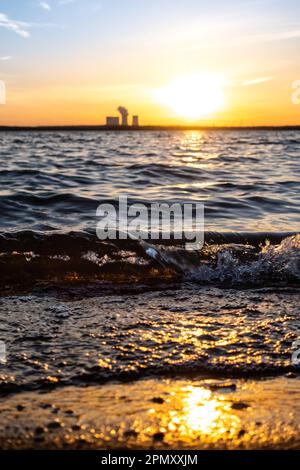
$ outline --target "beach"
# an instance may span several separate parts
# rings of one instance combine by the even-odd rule
[[[299,448],[299,379],[282,378],[260,380],[220,379],[213,378],[173,379],[151,379],[128,383],[114,383],[102,386],[70,387],[53,391],[35,393],[29,392],[0,401],[1,424],[0,429],[0,448],[9,450],[30,449],[75,450],[128,449],[135,450],[140,449],[225,450],[283,450]]]
[[[128,449],[290,449],[299,447],[299,376],[291,361],[291,346],[298,333],[293,327],[298,317],[299,293],[298,288],[235,290],[172,285],[161,289],[145,289],[138,294],[130,292],[95,292],[96,285],[87,297],[85,291],[40,293],[2,298],[0,309],[2,330],[9,339],[6,375],[2,365],[0,410],[0,447],[4,449]]]

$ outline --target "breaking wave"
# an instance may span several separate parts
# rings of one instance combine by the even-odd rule
[[[300,234],[266,233],[215,233],[209,232],[205,234],[205,244],[201,250],[189,251],[173,241],[152,243],[144,241],[130,240],[100,241],[91,233],[85,232],[55,233],[47,234],[27,231],[23,232],[2,234],[0,260],[1,267],[0,286],[32,285],[45,282],[52,284],[84,282],[142,283],[158,283],[162,281],[185,280],[206,284],[237,286],[256,286],[297,284],[300,279]]]

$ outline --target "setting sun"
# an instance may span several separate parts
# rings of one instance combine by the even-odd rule
[[[174,110],[177,115],[188,120],[196,120],[211,114],[221,109],[224,102],[224,98],[223,85],[224,81],[222,77],[216,75],[203,73],[182,77],[178,79],[166,86],[157,90],[156,95],[157,99],[163,104]]]

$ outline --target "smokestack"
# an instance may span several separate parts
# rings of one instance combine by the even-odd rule
[[[128,126],[128,110],[124,107],[119,105],[118,110],[121,115],[122,121],[122,126]]]
[[[135,127],[139,127],[139,117],[136,115],[135,114],[132,118],[132,126]]]

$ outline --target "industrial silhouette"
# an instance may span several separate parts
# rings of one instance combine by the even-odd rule
[[[106,125],[110,127],[116,126],[115,127],[119,126],[119,117],[115,117],[110,116],[106,117]]]
[[[139,127],[139,117],[137,115],[133,115],[132,120],[132,127]]]
[[[128,126],[128,110],[124,107],[119,105],[118,110],[121,115],[121,125],[124,126]]]
[[[119,106],[118,109],[117,109],[121,116],[121,125],[119,117],[115,116],[107,116],[106,119],[106,126],[111,127],[119,127],[120,125],[124,127],[128,127],[128,118],[129,114],[128,109],[122,106]],[[139,116],[133,114],[132,119],[132,127],[139,127]]]

